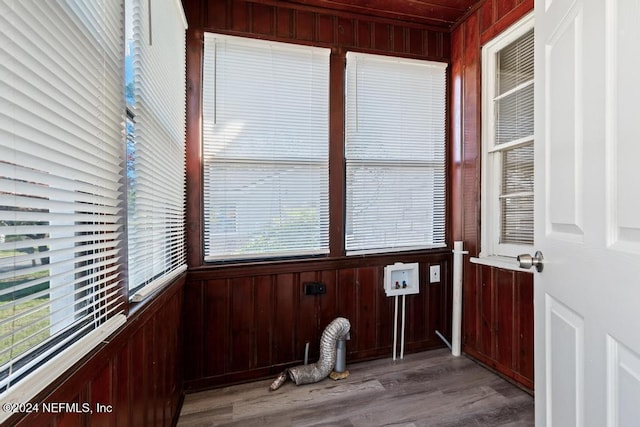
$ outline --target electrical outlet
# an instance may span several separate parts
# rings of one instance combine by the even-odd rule
[[[430,279],[430,283],[435,283],[440,282],[440,265],[431,265],[430,268],[430,273],[429,275]]]
[[[326,287],[324,283],[320,282],[305,282],[304,285],[304,289],[305,295],[316,295],[325,294],[326,292]]]

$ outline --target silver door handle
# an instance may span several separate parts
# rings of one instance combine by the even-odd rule
[[[522,254],[516,257],[520,268],[529,269],[534,266],[538,272],[543,272],[543,263],[544,259],[541,251],[536,251],[535,255],[531,256],[530,254]]]

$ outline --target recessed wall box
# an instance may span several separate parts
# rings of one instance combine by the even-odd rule
[[[384,271],[384,287],[387,296],[392,296],[412,294],[419,294],[419,263],[396,263],[394,264],[385,266]]]

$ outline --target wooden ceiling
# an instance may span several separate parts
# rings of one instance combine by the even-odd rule
[[[361,15],[398,20],[442,28],[449,28],[465,16],[476,5],[483,2],[483,0],[289,0],[285,2],[321,8],[344,13]]]

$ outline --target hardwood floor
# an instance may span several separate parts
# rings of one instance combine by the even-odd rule
[[[533,397],[465,357],[452,357],[447,349],[443,349],[409,355],[402,360],[385,359],[349,365],[350,377],[336,382],[328,378],[315,384],[297,386],[289,380],[276,391],[268,391],[272,379],[186,395],[178,423],[179,427],[196,426],[334,426],[338,427],[407,426],[534,426],[534,410]]]

